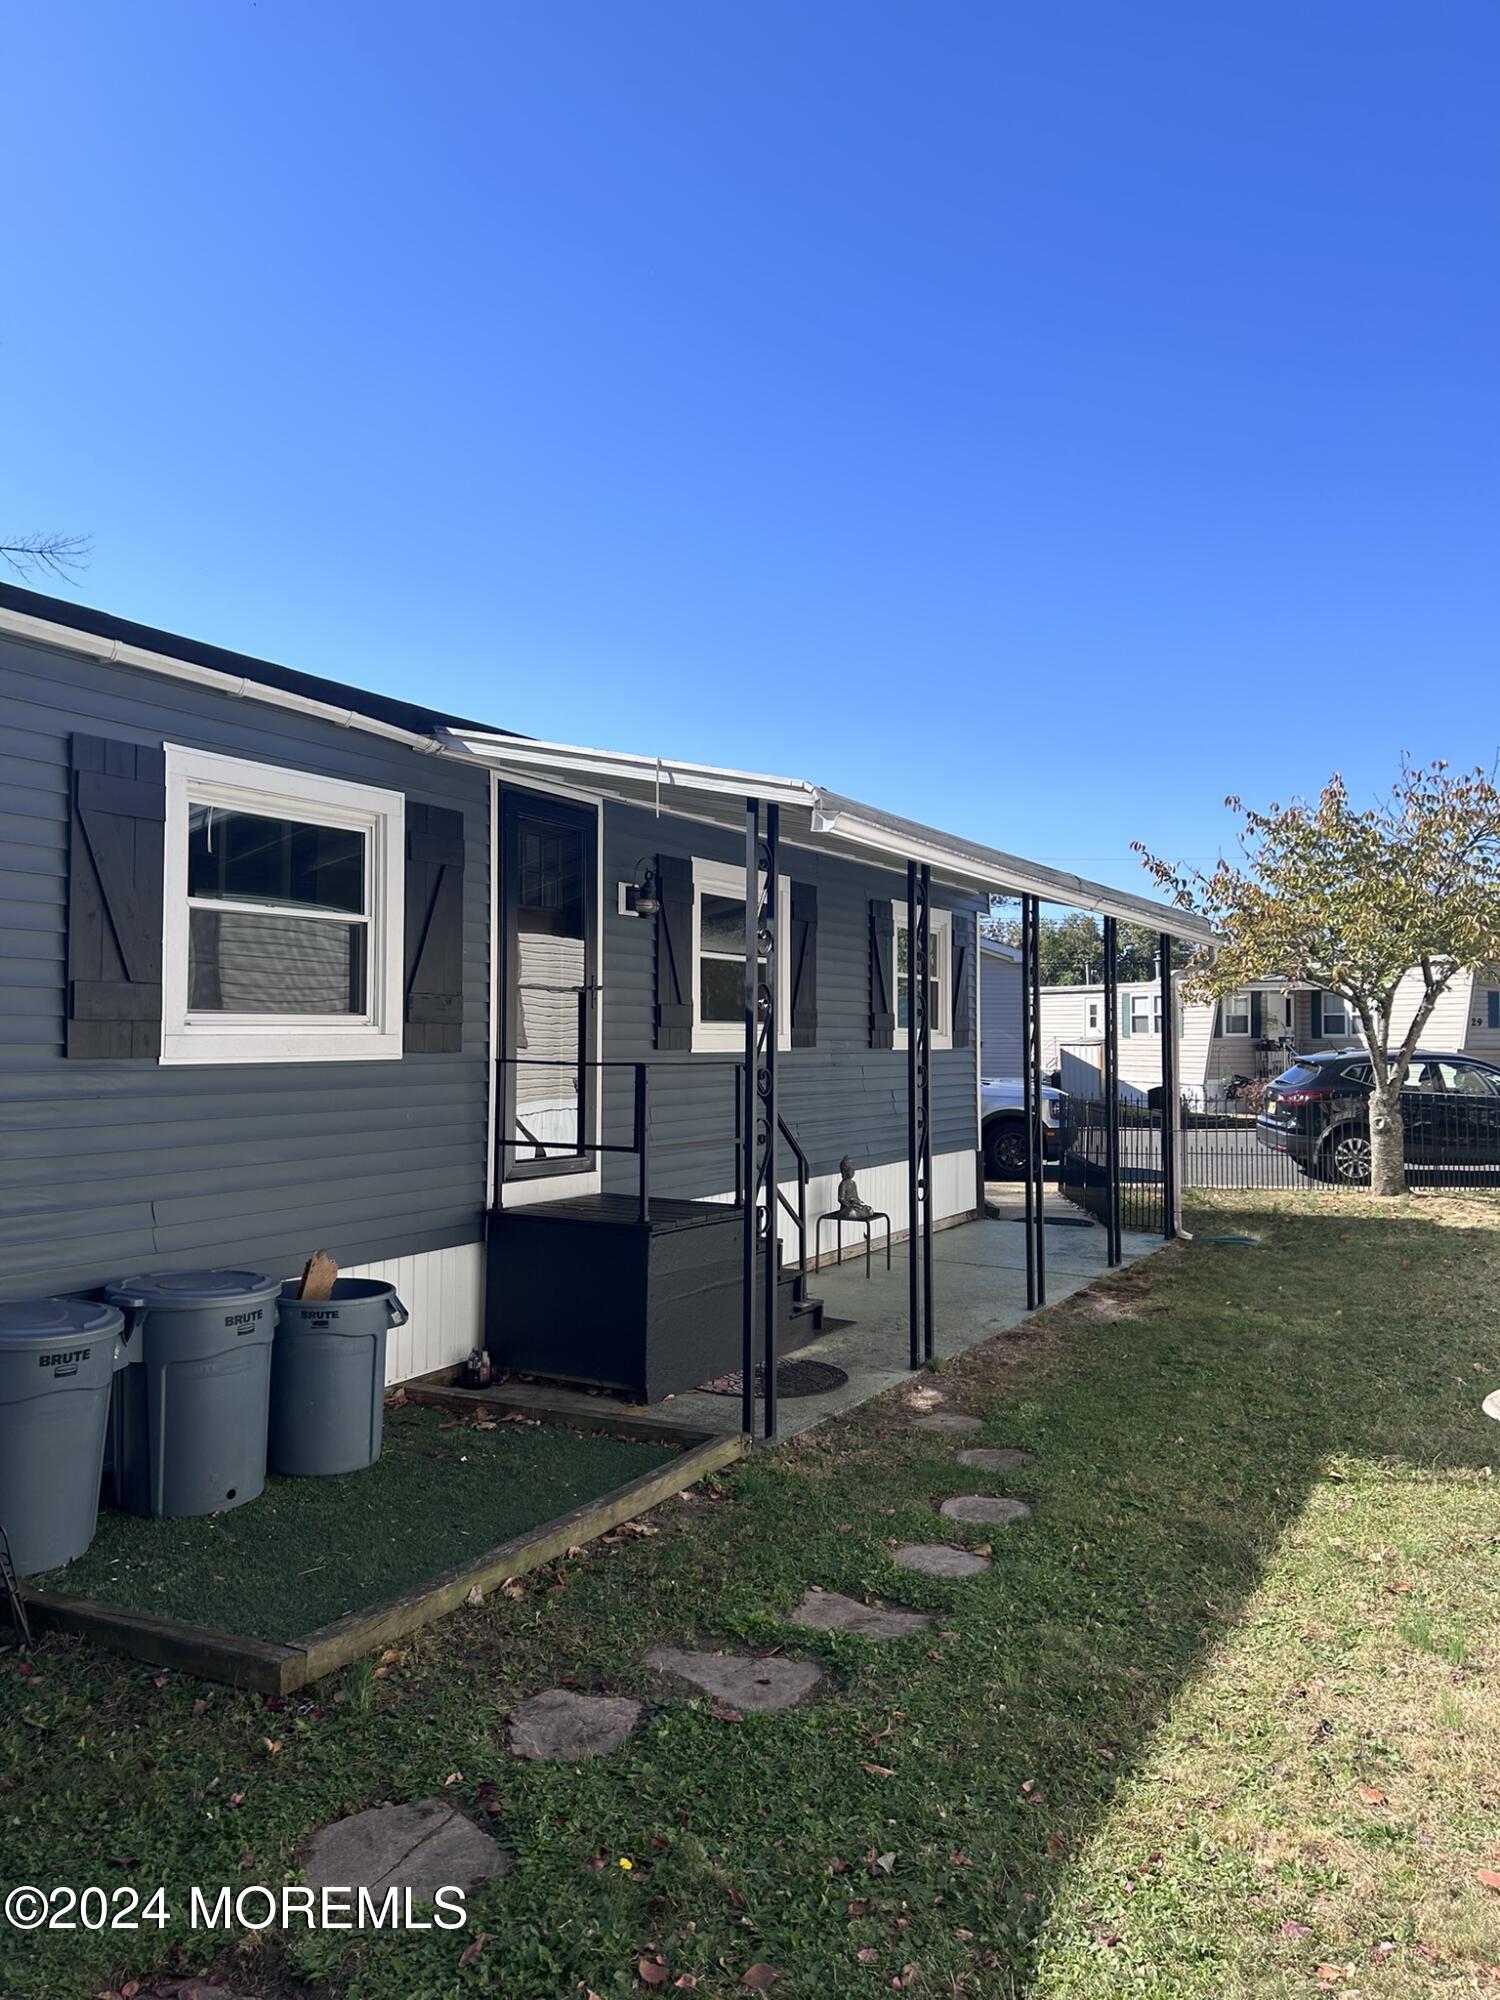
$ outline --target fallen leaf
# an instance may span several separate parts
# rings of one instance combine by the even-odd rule
[[[847,1915],[851,1920],[874,1913],[876,1905],[872,1899],[861,1898],[850,1901],[847,1906]]]
[[[449,1773],[443,1782],[445,1787],[450,1787],[457,1784],[462,1783],[462,1773],[456,1770]]]
[[[267,1754],[273,1757],[279,1754],[283,1747],[283,1742],[279,1739],[263,1738],[263,1744]]]
[[[1387,1794],[1379,1788],[1361,1783],[1358,1787],[1359,1794],[1364,1802],[1372,1806],[1379,1806],[1388,1803]]]
[[[1290,1939],[1299,1941],[1311,1935],[1311,1927],[1295,1920],[1288,1920],[1280,1926],[1281,1935]]]
[[[781,1976],[778,1970],[763,1962],[755,1962],[750,1965],[742,1976],[741,1984],[759,1990],[767,1988]]]
[[[895,1851],[889,1851],[873,1858],[871,1863],[873,1871],[888,1875],[893,1872],[896,1856]]]
[[[726,1723],[737,1724],[743,1721],[743,1714],[723,1701],[716,1701],[713,1705],[711,1712],[713,1719]]]
[[[473,1606],[483,1605],[484,1593],[481,1587],[476,1583],[472,1586],[465,1599],[466,1604]]]
[[[481,1931],[461,1953],[457,1963],[461,1969],[470,1964],[482,1953],[490,1939],[490,1933]]]
[[[655,1959],[643,1957],[638,1961],[638,1971],[640,1979],[648,1985],[656,1985],[664,1983],[668,1977],[665,1965],[659,1958]]]
[[[884,1778],[892,1777],[897,1774],[893,1768],[871,1763],[864,1763],[860,1767],[866,1774]]]
[[[1477,1872],[1478,1879],[1482,1885],[1493,1891],[1500,1892],[1500,1871],[1488,1869],[1482,1869]]]
[[[1066,1856],[1068,1852],[1068,1845],[1066,1839],[1054,1832],[1048,1835],[1045,1844],[1045,1850],[1048,1855],[1054,1858],[1061,1858]]]
[[[696,1988],[698,1982],[696,1976],[685,1972],[674,1981],[675,1988],[690,1990]]]
[[[867,1946],[857,1950],[856,1957],[860,1963],[869,1964],[876,1962],[879,1956],[878,1949]]]

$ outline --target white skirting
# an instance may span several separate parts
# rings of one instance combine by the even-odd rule
[[[484,1244],[476,1242],[436,1251],[395,1258],[348,1269],[343,1275],[379,1279],[393,1284],[411,1316],[406,1326],[393,1330],[387,1342],[386,1381],[388,1386],[466,1359],[473,1348],[484,1343],[483,1312]]]

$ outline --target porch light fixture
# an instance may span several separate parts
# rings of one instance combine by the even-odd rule
[[[650,862],[644,859],[638,864],[636,880],[623,886],[623,908],[625,913],[644,919],[653,918],[659,913],[661,906],[657,875]]]

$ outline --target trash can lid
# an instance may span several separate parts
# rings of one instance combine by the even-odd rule
[[[107,1297],[120,1302],[138,1301],[151,1309],[191,1308],[233,1304],[258,1296],[273,1296],[280,1292],[280,1281],[252,1271],[203,1269],[137,1274],[114,1281],[104,1287]]]
[[[30,1342],[52,1346],[60,1339],[80,1337],[113,1336],[123,1327],[122,1315],[115,1306],[94,1301],[55,1297],[0,1303],[0,1341],[14,1346]]]

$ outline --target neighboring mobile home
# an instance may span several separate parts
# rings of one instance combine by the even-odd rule
[[[1181,914],[906,821],[799,781],[529,741],[411,702],[377,695],[0,585],[0,773],[4,780],[0,1091],[6,1197],[0,1227],[0,1297],[80,1290],[131,1270],[223,1264],[291,1274],[319,1246],[352,1271],[393,1278],[412,1312],[388,1350],[391,1381],[454,1363],[487,1338],[502,1363],[653,1396],[724,1363],[699,1328],[725,1320],[741,1267],[735,1067],[744,1053],[746,800],[781,815],[775,926],[782,1204],[773,1203],[792,1264],[807,1261],[799,1217],[834,1208],[841,1158],[853,1159],[864,1199],[908,1226],[909,880],[930,879],[929,1214],[939,1228],[979,1209],[976,924],[993,894],[1025,892],[1195,934]],[[653,1374],[615,1333],[639,1278],[681,1342]],[[788,1343],[817,1325],[804,1288],[788,1288]],[[648,1280],[629,1262],[643,1234],[654,1260]],[[635,1222],[649,1178],[649,1229]]]
[[[981,1077],[985,1080],[1010,1080],[1021,1075],[1023,1056],[1023,1009],[1021,953],[1017,948],[983,936],[980,943],[981,1018]]]
[[[1236,1077],[1273,1076],[1289,1065],[1293,1053],[1345,1047],[1359,1041],[1359,1024],[1347,1002],[1319,988],[1277,980],[1261,980],[1215,1002],[1179,1002],[1179,1079],[1186,1100],[1199,1104],[1219,1098]],[[1104,990],[1098,985],[1043,987],[1041,1009],[1044,1069],[1061,1071],[1064,1087],[1091,1091],[1102,1064]],[[1500,975],[1465,972],[1459,974],[1437,1005],[1422,1038],[1427,1048],[1500,1059]],[[1121,982],[1118,989],[1119,1074],[1126,1089],[1146,1094],[1161,1082],[1162,1001],[1159,982]],[[1398,1041],[1405,1033],[1421,993],[1420,973],[1411,973],[1401,984],[1391,1020],[1391,1038]]]

